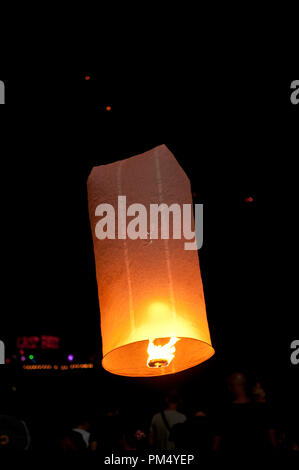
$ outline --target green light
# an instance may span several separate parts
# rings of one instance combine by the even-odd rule
[[[34,359],[34,355],[30,354],[29,357],[30,360],[33,360]]]

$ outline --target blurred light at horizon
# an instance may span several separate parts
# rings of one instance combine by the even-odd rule
[[[91,369],[95,366],[91,363],[82,363],[84,364],[80,364],[60,365],[45,364],[29,365],[22,365],[23,369],[28,370],[56,370],[65,371],[77,369]]]

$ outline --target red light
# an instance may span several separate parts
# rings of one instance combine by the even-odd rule
[[[249,196],[251,197],[246,197],[245,200],[245,202],[250,203],[254,201],[253,197]]]
[[[44,349],[59,349],[59,346],[60,338],[55,336],[42,335],[41,338],[41,348]]]
[[[6,358],[5,362],[7,363],[5,364],[10,364],[11,360],[10,358]]]
[[[106,111],[111,111],[111,106],[106,106]]]
[[[91,77],[87,75],[86,77],[85,75],[85,79],[86,81],[90,80]]]

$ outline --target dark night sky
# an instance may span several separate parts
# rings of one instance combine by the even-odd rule
[[[290,363],[290,342],[297,337],[296,323],[297,309],[291,304],[292,280],[285,262],[289,255],[295,204],[294,145],[296,111],[289,103],[289,84],[293,77],[281,79],[278,75],[249,74],[242,80],[223,75],[220,88],[216,76],[203,75],[197,85],[197,92],[186,91],[178,95],[171,91],[164,76],[156,93],[136,82],[125,82],[118,86],[116,81],[102,80],[100,72],[88,70],[62,76],[41,74],[22,78],[34,106],[31,113],[25,105],[15,114],[12,105],[18,102],[26,104],[22,86],[14,79],[7,77],[7,103],[11,104],[5,125],[7,144],[5,157],[2,164],[1,209],[3,241],[2,246],[2,294],[1,335],[12,352],[16,335],[56,334],[61,336],[63,352],[73,352],[79,360],[87,360],[91,354],[99,354],[100,342],[99,312],[91,236],[87,209],[86,180],[92,167],[132,156],[164,143],[169,147],[185,170],[191,180],[196,202],[204,202],[204,247],[199,251],[210,328],[217,355],[207,363],[183,374],[176,380],[199,381],[202,373],[212,374],[216,370],[221,374],[240,366],[268,381],[278,394],[285,389],[284,376],[295,397],[298,372]],[[103,384],[120,384],[121,379],[102,372]],[[46,107],[52,99],[62,103],[49,114]],[[244,202],[247,196],[253,196],[253,203]],[[91,78],[88,82],[84,78],[87,73]],[[111,105],[111,111],[104,110],[107,105]],[[40,99],[43,105],[34,107]]]

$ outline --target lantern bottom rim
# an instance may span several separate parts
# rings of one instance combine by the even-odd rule
[[[117,347],[105,354],[102,360],[102,365],[105,370],[116,375],[135,377],[154,377],[167,375],[177,373],[196,366],[212,357],[216,353],[211,344],[199,339],[195,338],[177,337],[181,340],[176,345],[176,350],[175,357],[167,367],[153,368],[149,368],[147,365],[148,352],[147,354],[148,343],[148,339],[131,343]]]

